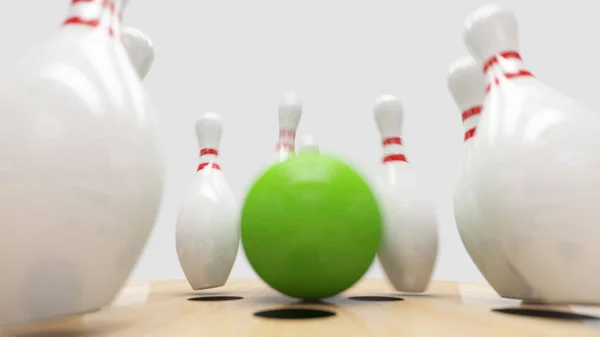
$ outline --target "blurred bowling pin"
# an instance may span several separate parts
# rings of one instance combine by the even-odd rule
[[[476,133],[477,125],[481,112],[484,95],[484,78],[479,64],[470,56],[466,56],[457,60],[451,65],[447,80],[449,90],[462,114],[462,119],[465,130],[463,151],[458,182],[455,188],[454,197],[454,210],[456,222],[463,244],[476,265],[486,279],[501,297],[520,299],[533,299],[533,291],[511,264],[504,253],[498,240],[490,233],[494,232],[481,220],[476,199],[471,189],[470,174],[471,149]]]
[[[600,226],[600,132],[600,114],[585,107],[538,80],[524,66],[519,53],[517,20],[512,11],[502,5],[492,4],[480,8],[467,17],[465,24],[465,41],[470,53],[481,63],[488,90],[483,105],[484,113],[480,120],[472,150],[471,176],[473,189],[481,209],[482,219],[501,242],[505,252],[514,266],[545,302],[600,304],[600,275],[598,271]]]
[[[157,138],[157,116],[121,42],[121,28],[119,20],[122,4],[121,0],[97,0],[93,1],[73,1],[63,25],[38,47],[5,72],[0,80],[0,155],[3,159],[0,168],[0,271],[2,278],[0,289],[0,324],[26,322],[94,311],[111,303],[132,270],[153,227],[161,198],[163,175],[162,153]]]
[[[200,149],[200,160],[195,179],[187,196],[180,210],[176,227],[176,242],[179,261],[189,283],[194,290],[218,287],[225,284],[232,269],[237,254],[239,243],[238,208],[233,194],[222,172],[218,162],[219,148],[223,128],[221,118],[218,114],[209,112],[202,115],[197,122],[196,129]]]
[[[301,141],[299,145],[299,152],[305,152],[318,153],[319,149],[318,144],[316,138],[312,135],[306,135],[301,138]]]
[[[384,233],[381,247],[378,254],[380,262],[389,280],[398,291],[413,292],[424,292],[429,284],[437,258],[438,240],[436,215],[430,202],[423,194],[420,189],[411,165],[406,160],[402,138],[403,118],[403,106],[399,99],[390,95],[384,95],[377,99],[374,109],[374,117],[382,140],[384,156],[382,162],[382,170],[377,178],[377,184],[384,221]]]
[[[130,59],[140,78],[144,79],[148,73],[154,61],[155,56],[153,44],[149,37],[138,29],[131,27],[125,27],[123,30],[123,40],[125,47]]]
[[[296,134],[302,113],[302,102],[296,94],[292,92],[287,92],[279,105],[279,135],[276,148],[277,154],[277,160],[280,161],[286,160],[289,156],[293,155],[295,151],[295,142]]]

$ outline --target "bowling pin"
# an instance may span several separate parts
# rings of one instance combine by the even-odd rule
[[[463,243],[467,251],[482,274],[499,295],[506,298],[533,300],[533,292],[531,288],[512,265],[504,253],[498,240],[491,234],[493,230],[488,228],[488,224],[480,220],[477,202],[473,195],[471,188],[469,165],[471,158],[471,148],[476,135],[477,125],[481,113],[484,96],[484,78],[479,65],[471,56],[466,56],[457,60],[451,65],[447,80],[449,90],[455,102],[460,110],[465,131],[463,138],[464,142],[459,177],[454,194],[454,210],[456,223]]]
[[[384,95],[377,99],[374,109],[374,118],[382,140],[384,154],[380,173],[377,177],[377,187],[384,221],[384,233],[381,247],[378,256],[383,269],[389,280],[396,290],[406,292],[424,292],[428,287],[437,258],[438,240],[436,215],[432,205],[421,191],[412,167],[407,161],[404,151],[404,146],[402,138],[403,118],[403,106],[399,99],[390,95]]]
[[[0,324],[29,322],[94,311],[110,304],[130,274],[151,232],[160,203],[163,180],[162,152],[157,137],[157,116],[121,42],[120,14],[122,7],[122,0],[72,0],[66,20],[49,38],[6,70],[0,80],[0,180],[0,274],[2,278],[0,289]]]
[[[295,143],[296,133],[302,114],[302,102],[296,94],[292,92],[288,92],[284,96],[279,105],[279,135],[276,147],[277,159],[279,161],[283,161],[295,154]]]
[[[319,149],[318,144],[316,138],[312,135],[306,135],[301,138],[301,140],[298,152],[304,152],[319,153]]]
[[[148,73],[154,61],[155,56],[153,43],[149,37],[141,31],[132,27],[125,27],[123,30],[123,40],[125,47],[130,59],[140,78],[144,79]]]
[[[471,176],[473,190],[480,206],[481,220],[492,230],[491,234],[500,240],[504,252],[515,267],[544,302],[600,304],[600,274],[597,270],[600,253],[599,237],[600,197],[600,115],[538,80],[525,66],[519,52],[517,19],[512,11],[498,4],[484,5],[466,18],[464,38],[469,51],[480,64],[485,76],[486,94],[474,144],[472,149]]]
[[[221,118],[218,114],[209,112],[202,115],[198,120],[196,126],[196,131],[200,148],[200,161],[195,178],[179,212],[176,227],[176,244],[179,261],[186,277],[191,287],[196,290],[218,287],[226,283],[236,258],[239,244],[238,208],[235,199],[218,162],[219,148],[223,128]]]

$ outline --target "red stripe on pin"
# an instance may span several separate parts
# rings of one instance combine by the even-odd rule
[[[493,56],[484,64],[483,68],[483,72],[485,73],[495,64],[499,62],[499,58],[508,59],[516,59],[521,60],[521,57],[519,53],[515,51],[506,51]]]
[[[475,115],[479,115],[481,113],[482,107],[480,104],[479,106],[475,106],[470,108],[466,110],[462,113],[462,118],[463,122],[467,119]]]
[[[522,60],[520,54],[516,51],[505,51],[493,56],[484,64],[483,69],[484,75],[494,65],[498,63],[500,59],[513,59]],[[513,73],[505,73],[504,77],[508,79],[512,79],[522,77],[533,77],[534,75],[530,72],[526,70],[520,70]],[[499,84],[499,79],[494,77],[494,81],[486,86],[485,90],[486,94],[490,91],[494,84],[497,85]]]
[[[464,139],[464,141],[466,141],[471,138],[475,136],[476,128],[472,128],[465,132]]]
[[[121,21],[121,14],[117,13],[117,9],[114,1],[110,0],[72,0],[71,3],[72,5],[80,3],[86,3],[90,4],[95,3],[101,3],[102,9],[109,9],[112,15],[116,16],[117,21]],[[100,18],[92,19],[85,19],[81,17],[77,16],[67,18],[63,23],[63,26],[70,25],[82,25],[94,28],[100,26]],[[112,27],[108,27],[107,30],[109,36],[113,37],[117,35]]]
[[[212,148],[202,148],[200,152],[200,156],[209,155],[213,155],[218,156],[218,151],[216,149]]]
[[[70,17],[72,18],[67,18],[63,23],[63,25],[75,25],[73,24],[81,25],[85,25],[91,27],[96,27],[98,26],[100,22],[96,19],[90,20],[86,20],[79,17]]]
[[[492,85],[490,84],[488,84],[485,88],[485,94],[489,93],[491,89]]]
[[[219,170],[221,169],[219,165],[217,163],[211,162],[204,162],[206,163],[202,163],[198,166],[197,171],[200,171],[206,168],[211,168]]]
[[[513,73],[507,73],[506,72],[505,77],[509,79],[520,77],[533,77],[533,75],[531,72],[524,70],[520,70],[520,71]]]
[[[296,134],[294,130],[289,130],[283,129],[285,130],[280,130],[279,135],[279,137],[295,137],[295,133]]]
[[[393,155],[388,155],[383,158],[383,163],[398,161],[407,162],[405,155],[401,154],[391,154]]]
[[[513,73],[508,73],[504,74],[505,78],[508,79],[512,79],[522,77],[532,77],[534,76],[531,72],[524,70],[523,70]],[[487,94],[492,88],[492,84],[488,84],[485,89],[485,93]],[[496,77],[493,84],[498,85],[499,85],[499,79],[497,78]]]
[[[388,137],[383,140],[383,144],[384,146],[389,145],[402,145],[402,139],[399,137]]]

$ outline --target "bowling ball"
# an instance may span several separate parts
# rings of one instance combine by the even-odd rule
[[[258,178],[246,196],[241,215],[241,237],[243,248],[253,269],[271,287],[288,296],[310,300],[333,296],[349,288],[363,276],[373,262],[380,245],[382,234],[382,217],[376,198],[368,183],[352,167],[329,155],[307,152],[290,158],[273,166]]]

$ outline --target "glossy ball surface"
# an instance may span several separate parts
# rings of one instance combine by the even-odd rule
[[[307,152],[291,158],[270,168],[254,184],[247,195],[243,206],[241,220],[241,238],[246,255],[255,272],[274,289],[289,296],[306,299],[315,299],[333,296],[349,288],[363,276],[373,262],[381,242],[382,222],[379,206],[369,185],[353,168],[338,159],[322,154]]]

